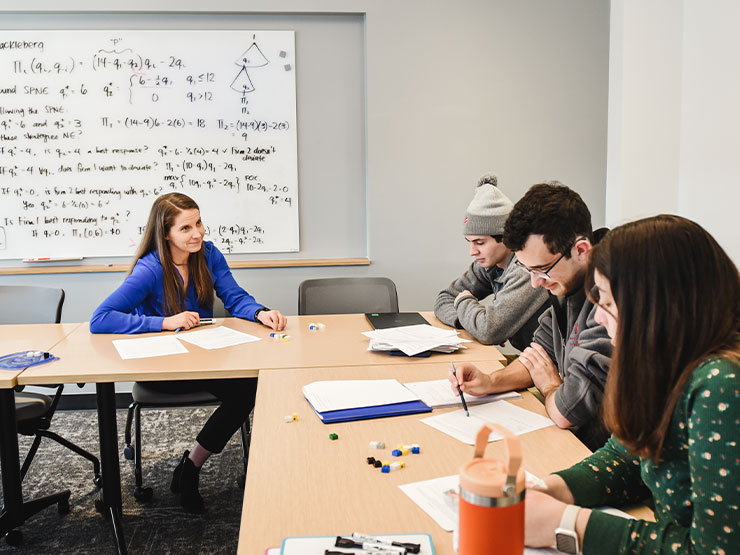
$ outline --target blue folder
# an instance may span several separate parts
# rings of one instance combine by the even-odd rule
[[[384,417],[418,413],[431,412],[432,408],[426,405],[422,400],[383,405],[319,412],[312,406],[319,417],[325,424],[338,422],[351,421]]]

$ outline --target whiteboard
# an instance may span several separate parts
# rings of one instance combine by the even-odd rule
[[[159,194],[176,191],[192,196],[200,206],[208,238],[225,253],[297,252],[299,248],[296,117],[295,40],[293,31],[228,31],[222,30],[168,31],[2,31],[0,40],[0,259],[133,255],[153,201]]]

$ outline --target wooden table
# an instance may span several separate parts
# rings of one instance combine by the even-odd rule
[[[23,369],[15,370],[0,370],[0,464],[2,475],[4,511],[0,519],[0,537],[22,525],[26,519],[42,508],[57,502],[59,495],[51,495],[29,501],[23,501],[16,422],[15,395],[13,388],[17,383],[17,377],[22,373]],[[0,355],[10,354],[15,352],[33,350],[51,351],[67,335],[75,330],[80,324],[29,324],[25,325],[0,325]]]
[[[472,458],[473,448],[420,422],[430,413],[326,425],[321,422],[303,397],[301,386],[317,380],[343,379],[360,374],[363,379],[397,378],[400,382],[438,379],[446,376],[448,364],[428,362],[403,367],[392,365],[358,368],[302,368],[260,371],[251,447],[252,456],[248,467],[238,553],[248,555],[262,555],[267,547],[279,546],[287,536],[336,535],[360,531],[372,534],[431,533],[437,555],[452,555],[451,534],[444,531],[396,486],[402,484],[456,474],[462,464]],[[572,433],[553,426],[521,436],[525,468],[540,476],[568,467],[591,453]],[[390,452],[399,443],[418,443],[423,453],[404,457],[407,468],[386,475],[366,463],[366,457],[382,453],[391,459]],[[544,406],[527,391],[521,400],[511,401],[516,405],[545,415]],[[486,457],[503,457],[503,442],[488,444]],[[368,449],[370,440],[384,441],[388,449],[380,451]],[[284,423],[283,416],[298,412],[298,422]],[[496,369],[498,362],[479,365],[488,370]],[[329,441],[330,432],[340,435],[337,441]],[[434,410],[435,414],[456,408]]]
[[[122,506],[117,431],[115,416],[115,382],[239,378],[256,376],[265,369],[308,368],[327,366],[364,368],[381,365],[424,367],[430,359],[395,356],[367,351],[368,339],[360,333],[371,328],[363,314],[314,316],[289,316],[285,333],[291,337],[289,341],[274,341],[269,336],[271,330],[257,323],[231,318],[224,319],[222,325],[259,337],[264,340],[216,350],[206,350],[187,343],[188,353],[150,358],[122,360],[112,344],[113,339],[129,339],[159,334],[120,335],[108,334],[90,335],[86,323],[80,326],[54,346],[54,353],[61,360],[26,370],[17,377],[18,384],[95,382],[98,408],[101,468],[103,486],[101,499],[97,503],[98,509],[110,518],[119,553],[126,553],[121,524]],[[465,344],[468,348],[452,354],[435,354],[433,360],[444,361],[492,361],[497,367],[504,358],[495,347],[482,345],[475,342]],[[446,328],[430,313],[422,313],[431,324]],[[308,330],[311,322],[326,324],[325,329],[317,331]],[[460,336],[471,339],[468,333],[460,330]]]
[[[363,314],[315,316],[290,316],[284,333],[290,336],[290,341],[275,341],[269,337],[272,330],[260,324],[235,318],[226,318],[220,323],[235,330],[259,337],[264,340],[216,350],[207,350],[188,343],[186,347],[190,353],[149,358],[122,360],[111,342],[115,339],[126,339],[161,335],[157,333],[131,335],[115,334],[90,334],[85,323],[55,347],[55,354],[62,359],[52,364],[26,370],[18,382],[24,384],[49,383],[50,373],[60,383],[92,382],[185,380],[223,378],[256,377],[260,369],[330,367],[424,364],[431,358],[392,356],[367,350],[369,339],[361,334],[371,329]],[[467,348],[451,354],[434,354],[433,359],[453,362],[504,360],[497,348],[474,342],[465,344]],[[429,322],[438,327],[449,328],[434,318],[433,313],[422,313]],[[308,330],[311,322],[323,322],[327,328],[317,331]],[[473,339],[467,332],[459,330],[460,338]]]

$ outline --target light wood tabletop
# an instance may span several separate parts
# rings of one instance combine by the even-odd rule
[[[70,324],[39,324],[5,325],[0,326],[0,356],[17,352],[33,350],[51,351],[56,344],[80,326],[79,322]],[[14,387],[18,384],[16,378],[24,369],[15,370],[0,370],[0,388],[6,389]]]
[[[372,534],[430,533],[438,555],[452,555],[451,534],[443,530],[397,487],[402,484],[457,474],[461,465],[472,458],[473,448],[420,422],[422,418],[455,408],[436,410],[430,413],[324,425],[317,417],[301,392],[301,386],[317,380],[344,379],[357,374],[358,368],[297,368],[278,370],[264,370],[260,373],[238,551],[248,555],[264,554],[266,548],[280,545],[283,539],[290,536],[351,534],[354,530]],[[552,426],[521,436],[525,468],[539,476],[567,467],[588,455],[590,451],[570,432]],[[400,382],[438,379],[446,376],[448,364],[428,362],[424,364],[365,367],[360,370],[363,379],[397,378]],[[399,443],[419,443],[422,454],[403,457],[408,467],[386,475],[365,462],[368,456],[392,459],[390,452]],[[514,404],[544,415],[542,404],[527,391]],[[486,457],[502,457],[504,452],[501,441],[488,444]],[[370,440],[386,442],[386,449],[381,451],[369,449]],[[283,416],[298,413],[297,422],[286,423]],[[496,369],[498,362],[479,364],[486,370]],[[339,439],[331,442],[329,433],[338,433]]]
[[[288,341],[270,339],[272,330],[260,324],[235,318],[217,319],[216,325],[223,325],[260,338],[262,340],[215,350],[207,350],[188,343],[188,353],[137,359],[122,360],[112,343],[113,339],[127,339],[161,335],[166,332],[133,335],[91,334],[86,323],[82,325],[56,345],[54,354],[60,357],[59,361],[26,370],[18,378],[18,383],[26,385],[48,383],[51,378],[57,383],[134,381],[252,377],[257,375],[260,369],[311,367],[397,365],[425,364],[432,360],[455,361],[500,361],[505,359],[494,346],[485,346],[475,341],[465,344],[467,348],[451,354],[436,353],[430,358],[395,356],[367,350],[369,340],[361,332],[371,329],[363,314],[315,316],[289,316],[286,329],[282,332],[290,336]],[[430,313],[422,313],[432,325],[447,328]],[[309,330],[309,323],[324,323],[326,328],[315,331]],[[460,337],[471,339],[468,333],[460,330]]]

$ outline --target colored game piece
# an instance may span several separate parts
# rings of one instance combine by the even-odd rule
[[[331,433],[329,436],[329,439],[332,440],[337,440],[339,436],[335,433]]]

